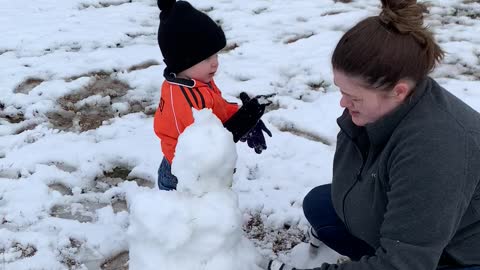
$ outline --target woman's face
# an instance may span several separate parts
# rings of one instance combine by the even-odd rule
[[[342,95],[340,102],[340,106],[347,109],[351,117],[354,124],[358,126],[363,126],[376,121],[392,111],[399,105],[402,103],[404,98],[403,93],[398,93],[397,85],[390,91],[382,91],[374,89],[365,88],[366,83],[359,79],[348,75],[340,71],[333,69],[334,80],[334,84],[338,86]]]

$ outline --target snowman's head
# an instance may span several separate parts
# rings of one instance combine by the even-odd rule
[[[172,172],[178,179],[177,191],[188,192],[197,195],[201,195],[210,191],[224,189],[231,187],[237,156],[236,149],[232,134],[224,128],[220,120],[212,113],[210,109],[205,109],[198,111],[193,108],[194,123],[185,129],[183,133],[179,136],[172,165]]]

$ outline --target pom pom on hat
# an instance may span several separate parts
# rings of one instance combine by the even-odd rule
[[[157,0],[157,4],[160,10],[163,11],[170,10],[174,5],[176,1],[177,0]]]

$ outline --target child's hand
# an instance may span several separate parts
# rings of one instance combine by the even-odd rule
[[[240,95],[245,101],[242,107],[229,119],[224,123],[224,127],[231,132],[232,132],[233,136],[234,142],[236,142],[241,138],[247,135],[257,124],[264,112],[265,108],[268,104],[263,103],[259,103],[259,99],[255,98],[250,99],[246,93]]]
[[[258,95],[253,98],[256,99],[257,99],[259,103],[260,104],[264,104],[267,106],[271,104],[272,102],[272,101],[268,99],[270,98],[276,95],[277,94],[271,94],[267,95]],[[240,96],[239,96],[243,104],[244,104],[250,101],[251,99],[247,93],[241,91]]]
[[[246,140],[248,146],[253,149],[254,149],[257,154],[260,154],[262,151],[267,149],[266,141],[263,132],[265,132],[268,136],[272,137],[272,134],[268,128],[267,128],[262,120],[259,120],[255,127],[245,136],[241,137],[239,141],[245,142]],[[271,96],[258,95],[254,98],[261,104],[265,104],[267,105],[271,103],[267,98]],[[251,100],[247,93],[241,91],[240,98],[243,104],[250,102]]]
[[[259,120],[259,121],[255,127],[245,136],[241,138],[240,137],[240,141],[244,142],[246,141],[248,146],[253,149],[254,149],[257,154],[261,154],[262,151],[267,149],[266,141],[263,132],[265,132],[268,136],[272,137],[272,134],[268,128],[267,128],[262,120]]]

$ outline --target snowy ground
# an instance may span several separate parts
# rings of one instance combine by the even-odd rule
[[[140,192],[155,187],[157,168],[162,157],[158,140],[152,130],[152,115],[157,105],[164,66],[156,39],[158,11],[154,0],[16,0],[3,1],[0,11],[0,140],[0,269],[127,269],[128,247],[126,234],[129,224],[128,201]],[[305,240],[306,223],[301,210],[302,199],[311,188],[331,181],[331,168],[337,130],[335,119],[341,112],[338,102],[340,95],[333,85],[329,57],[339,37],[359,19],[377,13],[379,1],[241,0],[191,0],[193,4],[217,20],[226,31],[228,46],[220,55],[220,70],[215,80],[227,99],[237,101],[241,90],[253,94],[277,94],[264,119],[273,134],[267,151],[258,156],[244,144],[237,145],[238,158],[233,187],[244,215],[244,229],[263,254],[290,259],[289,248]],[[445,61],[433,75],[445,87],[476,109],[480,109],[480,3],[470,0],[441,0],[433,2],[428,22],[447,54]],[[334,255],[325,248],[323,255],[326,260],[335,260]]]

